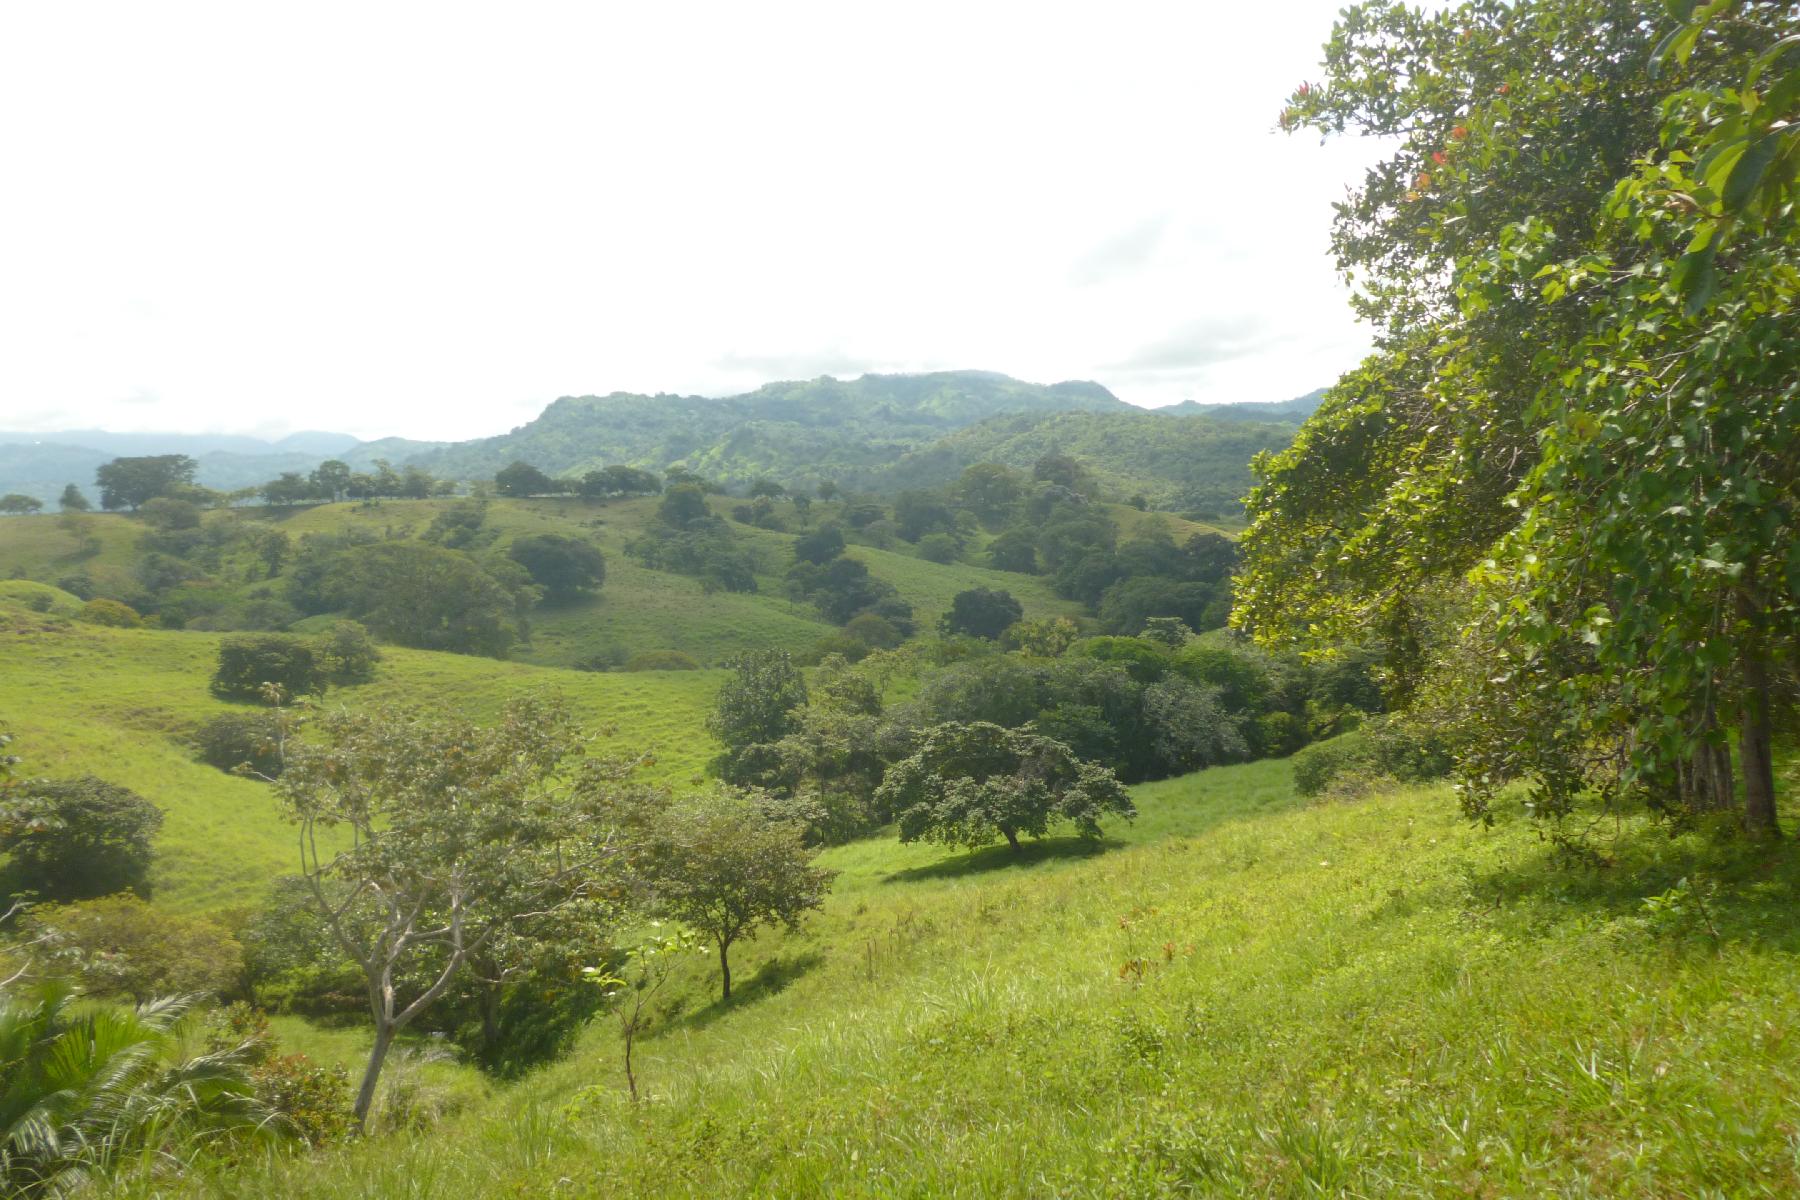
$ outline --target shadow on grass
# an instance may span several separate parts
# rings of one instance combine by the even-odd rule
[[[1800,894],[1800,849],[1790,840],[1761,844],[1749,842],[1722,822],[1718,828],[1671,833],[1666,827],[1640,821],[1635,826],[1586,844],[1593,857],[1572,858],[1550,847],[1522,862],[1466,875],[1465,912],[1526,936],[1567,920],[1642,921],[1646,937],[1676,945],[1711,946],[1752,941],[1789,952],[1800,951],[1800,929],[1791,918]]]
[[[751,1005],[778,994],[791,984],[824,961],[824,953],[816,948],[797,953],[775,956],[764,962],[754,975],[742,981],[735,981],[731,998],[727,1001],[716,999],[705,1007],[680,1015],[669,1022],[669,1028],[683,1028],[697,1032],[739,1008]]]
[[[1026,841],[1016,852],[1003,843],[981,848],[927,865],[893,872],[882,879],[882,883],[891,883],[949,879],[1021,867],[1035,866],[1049,861],[1090,858],[1126,846],[1126,841],[1104,837],[1093,839],[1066,836]]]

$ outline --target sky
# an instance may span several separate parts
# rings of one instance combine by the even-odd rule
[[[1339,0],[1267,0],[1259,4],[635,4],[164,3],[4,5],[0,21],[0,430],[81,429],[278,433],[304,428],[449,440],[505,432],[559,396],[620,391],[728,395],[777,379],[977,367],[1039,382],[1090,378],[1133,404],[1282,400],[1327,384],[1368,349],[1327,254],[1331,209],[1379,148],[1275,130],[1284,96],[1317,68]]]

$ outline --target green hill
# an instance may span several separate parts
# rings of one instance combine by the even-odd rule
[[[1284,448],[1293,437],[1294,425],[1226,420],[1215,415],[1172,415],[1154,410],[1020,414],[995,417],[913,452],[856,482],[883,491],[943,486],[972,464],[986,461],[1026,470],[1045,454],[1062,454],[1081,461],[1114,499],[1143,495],[1153,508],[1227,516],[1239,512],[1239,502],[1253,482],[1249,464],[1257,453]]]
[[[15,749],[27,757],[22,769],[35,777],[92,773],[135,790],[166,811],[153,880],[156,901],[181,909],[208,909],[260,900],[271,876],[294,870],[292,831],[279,817],[265,787],[197,762],[185,739],[207,717],[243,708],[216,700],[206,690],[220,638],[206,633],[105,629],[39,614],[0,602],[0,718],[19,739]],[[698,773],[714,750],[702,724],[721,673],[711,671],[604,674],[562,671],[470,657],[387,648],[374,683],[328,694],[329,705],[393,701],[490,714],[521,689],[552,688],[567,695],[592,725],[616,725],[619,744],[658,756],[649,777],[682,782]]]
[[[1097,384],[1074,382],[1038,386],[991,372],[960,371],[915,375],[867,375],[846,382],[830,378],[769,384],[749,394],[723,398],[619,393],[558,399],[539,418],[504,435],[458,444],[411,459],[437,474],[458,478],[485,478],[517,459],[527,461],[552,474],[571,474],[617,462],[659,471],[678,464],[728,484],[765,476],[790,484],[808,485],[870,473],[905,452],[999,413],[1124,410],[1128,406]]]

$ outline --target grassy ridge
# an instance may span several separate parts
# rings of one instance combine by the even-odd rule
[[[1800,866],[1791,846],[1736,860],[1699,833],[1677,839],[1628,825],[1606,833],[1607,871],[1563,869],[1523,821],[1472,830],[1442,790],[1410,790],[1334,807],[1299,804],[1279,762],[1223,769],[1135,789],[1143,817],[1100,848],[1051,841],[1015,861],[1000,849],[971,854],[869,841],[824,856],[843,872],[825,913],[798,936],[766,936],[741,952],[742,991],[727,1008],[713,1002],[708,962],[696,959],[680,1005],[638,1055],[649,1103],[626,1101],[609,1026],[597,1024],[575,1056],[434,1132],[191,1185],[215,1195],[1115,1196],[1792,1195],[1800,1186],[1792,1113],[1800,1095],[1800,933],[1790,918]],[[1719,889],[1706,914],[1648,919],[1643,901],[1687,876]]]
[[[60,776],[91,772],[135,790],[166,810],[153,879],[156,901],[181,909],[205,909],[257,900],[272,875],[293,870],[294,846],[266,785],[234,777],[195,761],[184,739],[201,720],[232,708],[206,691],[220,637],[202,633],[104,629],[0,607],[0,720],[14,731],[27,775]],[[589,723],[615,726],[617,748],[657,754],[647,776],[680,782],[697,774],[713,750],[702,724],[720,677],[719,672],[593,674],[390,648],[373,684],[331,693],[327,703],[408,702],[485,716],[523,688],[546,687],[566,693]]]

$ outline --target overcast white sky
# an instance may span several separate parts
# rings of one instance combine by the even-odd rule
[[[730,394],[775,379],[966,366],[1033,380],[1095,379],[1132,403],[1285,399],[1330,381],[1367,347],[1326,256],[1330,208],[1375,149],[1271,132],[1285,93],[1316,69],[1338,0],[1276,0],[1253,4],[662,4],[240,3],[6,4],[0,16],[0,428],[278,432],[303,428],[448,439],[504,432],[560,395],[630,391]]]

